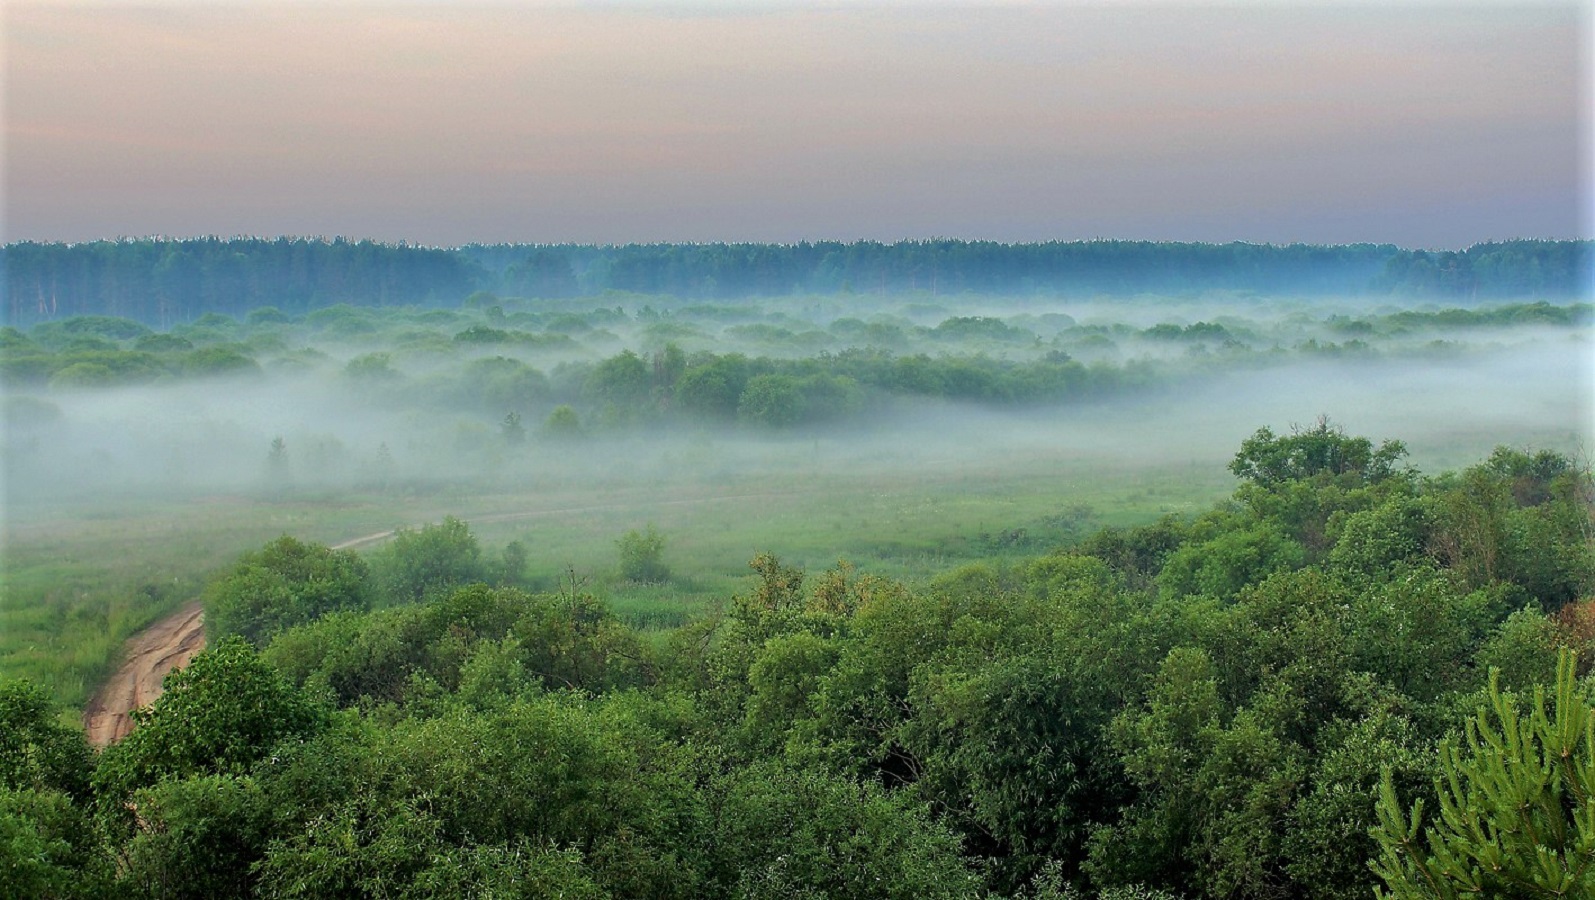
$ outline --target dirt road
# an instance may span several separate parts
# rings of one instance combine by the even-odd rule
[[[133,728],[131,712],[152,702],[161,695],[164,677],[173,669],[184,666],[206,646],[201,602],[193,601],[129,639],[122,665],[89,702],[82,717],[90,744],[102,748],[126,736]],[[345,549],[379,542],[395,533],[391,530],[357,538],[337,545],[331,549]]]
[[[124,656],[124,663],[93,697],[85,710],[83,721],[91,745],[103,747],[123,737],[132,730],[131,712],[154,701],[161,694],[163,678],[174,668],[184,666],[206,646],[202,606],[197,600],[129,639]],[[626,504],[606,504],[524,512],[506,513],[477,517],[476,522],[503,522],[554,515],[589,512],[622,507]],[[723,497],[695,498],[661,501],[658,506],[695,505],[709,502],[783,496],[791,492],[764,492]],[[333,550],[356,549],[379,543],[393,536],[399,529],[391,529],[350,539],[331,546]]]
[[[194,601],[130,639],[122,666],[103,686],[90,702],[84,714],[84,723],[90,743],[97,747],[103,747],[121,738],[132,730],[131,712],[154,701],[160,695],[164,676],[174,668],[183,666],[204,648],[203,611],[200,602]]]

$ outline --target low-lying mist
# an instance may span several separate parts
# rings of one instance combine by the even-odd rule
[[[881,474],[944,479],[965,471],[1035,470],[1053,460],[1100,459],[1104,465],[1190,465],[1222,468],[1244,438],[1261,425],[1283,430],[1324,415],[1354,434],[1406,441],[1414,463],[1427,470],[1465,464],[1498,443],[1584,452],[1590,444],[1594,387],[1588,342],[1577,332],[1560,331],[1474,345],[1471,351],[1416,358],[1294,355],[1233,369],[1209,368],[1137,388],[1073,402],[1007,406],[906,397],[878,399],[854,416],[819,424],[772,428],[682,420],[647,423],[590,423],[578,432],[553,433],[545,423],[548,402],[513,422],[478,410],[407,404],[353,388],[341,375],[310,371],[126,387],[10,393],[4,447],[6,507],[16,522],[58,505],[227,494],[270,498],[438,490],[451,486],[522,496],[532,506],[541,490],[686,485],[741,492],[758,483],[823,475],[866,478]]]

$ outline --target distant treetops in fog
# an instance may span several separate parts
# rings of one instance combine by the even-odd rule
[[[1591,291],[1593,241],[1532,241],[1479,244],[1459,252],[1408,250],[1387,244],[1315,245],[1164,243],[1107,240],[1021,244],[952,240],[794,244],[476,245],[444,249],[372,241],[277,238],[128,239],[74,244],[19,242],[0,248],[6,288],[5,321],[16,325],[88,313],[124,316],[164,327],[212,312],[237,315],[267,304],[296,314],[340,303],[360,305],[454,305],[478,289],[509,296],[555,299],[620,291],[703,299],[773,295],[896,292],[1112,295],[1219,290],[1298,294],[1401,294],[1452,298],[1580,296]]]

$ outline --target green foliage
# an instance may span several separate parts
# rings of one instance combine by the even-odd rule
[[[386,547],[371,555],[372,570],[388,604],[413,603],[441,595],[458,586],[483,579],[486,574],[479,544],[466,523],[450,515],[439,523],[424,525],[418,530],[400,529]]]
[[[1536,686],[1529,709],[1519,712],[1519,700],[1501,692],[1492,676],[1488,706],[1468,722],[1462,744],[1447,742],[1441,750],[1441,772],[1433,784],[1438,801],[1438,817],[1426,818],[1421,798],[1409,812],[1400,802],[1388,773],[1382,785],[1378,805],[1379,824],[1373,833],[1381,848],[1372,868],[1386,885],[1379,895],[1406,900],[1450,900],[1467,896],[1566,897],[1595,895],[1595,716],[1587,686],[1576,685],[1571,654],[1563,653],[1549,705],[1545,686]]]
[[[1416,498],[1398,495],[1375,507],[1343,515],[1335,523],[1336,539],[1328,554],[1327,565],[1335,571],[1359,579],[1370,580],[1400,575],[1408,568],[1427,564],[1426,546],[1431,525],[1427,507]]]
[[[349,360],[342,371],[345,377],[356,382],[372,383],[391,382],[402,377],[400,373],[392,368],[392,355],[384,352],[372,352],[359,355]]]
[[[587,378],[583,388],[584,393],[603,410],[605,417],[613,421],[625,421],[646,412],[651,392],[651,377],[646,363],[634,352],[627,350],[599,363]]]
[[[1379,850],[1369,831],[1376,822],[1370,798],[1376,794],[1383,772],[1388,770],[1399,784],[1416,786],[1427,781],[1435,768],[1434,751],[1407,717],[1376,709],[1355,720],[1336,720],[1323,729],[1303,793],[1290,811],[1283,840],[1286,874],[1313,900],[1366,900],[1369,893],[1368,862]],[[1386,698],[1370,696],[1376,702]]]
[[[1480,592],[1463,593],[1450,580],[1431,570],[1417,570],[1391,577],[1385,584],[1359,591],[1351,597],[1348,623],[1352,666],[1375,674],[1409,698],[1427,702],[1477,682],[1472,656],[1489,630],[1494,611],[1491,596]]]
[[[253,358],[234,348],[219,346],[197,348],[187,353],[182,359],[181,365],[185,374],[201,377],[247,374],[259,374],[261,370],[258,364]]]
[[[958,840],[909,797],[813,771],[768,764],[752,766],[728,776],[717,787],[714,841],[718,878],[732,896],[746,898],[832,897],[847,898],[964,898],[978,894],[978,881],[959,854]]]
[[[253,647],[239,637],[227,638],[195,657],[186,669],[175,670],[167,676],[163,693],[152,706],[134,711],[135,731],[103,753],[92,780],[102,802],[122,804],[139,788],[149,787],[166,778],[213,774],[242,774],[284,740],[312,735],[324,725],[325,711],[260,659]]]
[[[168,333],[158,333],[146,335],[137,339],[134,344],[134,349],[147,352],[156,353],[179,352],[193,350],[194,346],[192,342],[185,338]]]
[[[615,541],[620,555],[620,576],[626,580],[643,583],[660,583],[670,580],[670,570],[663,560],[665,538],[650,524],[642,531],[630,530]]]
[[[790,376],[774,374],[760,374],[749,379],[737,402],[737,413],[740,420],[771,428],[782,428],[797,424],[807,413],[806,401],[800,383]]]
[[[276,633],[334,612],[369,609],[372,600],[367,564],[353,552],[332,550],[322,545],[304,543],[286,535],[241,558],[231,572],[208,584],[203,597],[208,631],[215,637],[239,635],[257,646],[264,646]]]
[[[544,423],[543,430],[545,435],[560,440],[568,440],[581,437],[583,432],[579,417],[575,410],[567,404],[561,404],[552,410]]]
[[[51,790],[0,788],[0,896],[41,900],[110,897],[110,860],[100,853],[99,836],[88,817],[65,794]]]
[[[532,410],[548,398],[551,390],[547,377],[540,371],[519,360],[499,356],[470,361],[462,367],[457,378],[453,379],[445,396],[449,400],[486,412],[512,411],[515,415]]]
[[[96,897],[110,877],[106,860],[98,854],[97,833],[81,805],[90,800],[90,778],[94,761],[82,731],[62,725],[49,698],[38,687],[19,679],[0,679],[0,897],[57,898]]]
[[[1352,479],[1357,483],[1377,482],[1401,474],[1396,464],[1406,455],[1406,447],[1399,441],[1385,441],[1376,450],[1367,438],[1347,436],[1339,426],[1333,426],[1322,417],[1309,429],[1294,428],[1291,435],[1279,438],[1267,427],[1260,429],[1245,441],[1229,467],[1237,477],[1269,488],[1286,482],[1323,476]]]
[[[1425,498],[1434,524],[1429,539],[1434,557],[1472,588],[1503,584],[1538,602],[1549,613],[1595,590],[1595,493],[1589,472],[1575,467],[1565,457],[1551,453],[1528,454],[1498,447],[1488,462],[1436,481]]]
[[[680,754],[627,716],[567,698],[542,697],[481,714],[454,708],[433,719],[403,721],[384,729],[366,728],[287,748],[273,765],[273,795],[294,827],[289,838],[273,843],[260,869],[263,886],[272,894],[314,897],[346,892],[409,896],[410,884],[446,886],[485,880],[504,885],[518,870],[555,892],[570,888],[576,896],[595,896],[595,887],[623,896],[699,897],[703,824]]]
[[[1559,648],[1564,645],[1564,639],[1555,622],[1532,605],[1513,613],[1500,623],[1483,643],[1476,655],[1476,670],[1496,672],[1500,686],[1509,691],[1530,691],[1536,685],[1555,684]]]
[[[1480,694],[1483,667],[1500,666],[1499,686],[1542,688],[1553,648],[1587,640],[1579,608],[1553,619],[1528,591],[1577,568],[1534,551],[1541,537],[1578,559],[1583,475],[1555,458],[1504,450],[1465,475],[1427,479],[1320,470],[1296,479],[1240,485],[1233,501],[1203,516],[1105,532],[1036,560],[1005,557],[956,568],[913,587],[843,563],[813,576],[761,553],[748,588],[682,628],[637,632],[573,580],[557,595],[455,583],[465,570],[508,583],[525,574],[524,547],[486,560],[460,521],[407,533],[373,556],[374,569],[410,603],[370,611],[337,588],[366,584],[353,557],[283,538],[238,562],[206,594],[239,598],[263,651],[227,638],[178,674],[129,738],[105,751],[85,788],[92,759],[34,688],[0,688],[0,894],[24,896],[504,896],[645,897],[960,896],[1349,900],[1370,893],[1379,832],[1415,820],[1374,810],[1386,770],[1392,796],[1408,797],[1441,772],[1442,815],[1421,819],[1391,867],[1441,866],[1440,846],[1494,842],[1531,866],[1577,860],[1591,731],[1540,700],[1515,737],[1501,711],[1475,722],[1463,750],[1432,750]],[[648,408],[667,416],[668,399],[716,361],[661,352],[647,360]],[[1538,859],[1484,817],[1526,814],[1547,834],[1558,811],[1571,823]],[[963,390],[1003,390],[996,363],[921,370]],[[650,588],[614,580],[636,606],[692,588]],[[747,367],[816,386],[828,371]],[[1517,743],[1533,765],[1475,763]],[[1540,719],[1557,737],[1576,737],[1568,756],[1535,735]],[[555,377],[569,397],[586,376],[578,368]],[[634,535],[645,556],[663,540],[652,527]],[[1488,571],[1469,554],[1494,546]],[[543,315],[510,307],[505,322]]]
[[[727,356],[718,358],[710,365],[700,365],[686,369],[677,384],[675,397],[678,407],[686,414],[707,418],[730,419],[736,415],[739,401],[748,377],[745,357]]]
[[[1272,523],[1264,522],[1245,528],[1226,530],[1207,541],[1186,543],[1169,554],[1157,579],[1161,595],[1168,598],[1201,595],[1223,600],[1231,599],[1244,587],[1259,581],[1271,573],[1297,568],[1305,562],[1305,552],[1299,544],[1288,538]]]
[[[250,867],[265,855],[271,816],[260,789],[253,779],[226,774],[164,780],[134,793],[131,803],[138,813],[138,827],[123,850],[117,888],[123,895],[177,900],[251,896],[255,881]]]
[[[297,684],[328,693],[341,706],[407,703],[426,685],[470,693],[473,701],[484,706],[528,692],[573,688],[594,691],[644,684],[651,667],[642,643],[601,604],[587,596],[532,595],[512,589],[472,585],[424,605],[382,611],[364,616],[334,616],[281,634],[266,650],[263,657]]]
[[[91,766],[90,751],[81,731],[60,724],[55,706],[40,688],[22,679],[0,679],[0,788],[15,790],[38,790],[59,791],[76,798],[86,797]]]

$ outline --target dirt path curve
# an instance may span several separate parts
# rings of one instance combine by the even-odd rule
[[[204,648],[203,609],[199,601],[195,600],[131,638],[128,643],[123,664],[95,695],[85,710],[84,724],[90,743],[96,747],[103,747],[132,731],[131,712],[154,701],[161,694],[164,676],[174,668],[183,666]]]
[[[93,697],[83,713],[84,726],[91,745],[102,748],[126,736],[132,729],[131,711],[154,702],[161,694],[164,677],[173,669],[185,665],[206,646],[201,603],[197,599],[129,639],[124,654],[124,663]],[[502,522],[556,515],[585,513],[623,507],[628,504],[600,505],[497,514],[478,517],[472,520],[479,523]],[[672,506],[784,496],[795,492],[764,492],[751,494],[660,501],[655,505]],[[360,548],[383,542],[401,529],[390,529],[350,539],[331,546],[333,551]]]
[[[124,652],[124,662],[114,675],[104,683],[86,707],[83,718],[84,727],[91,745],[102,748],[126,736],[133,728],[131,712],[154,701],[162,693],[164,677],[173,669],[184,666],[206,646],[203,610],[197,599],[130,638]],[[331,547],[337,550],[377,543],[393,535],[396,529],[356,538]]]

